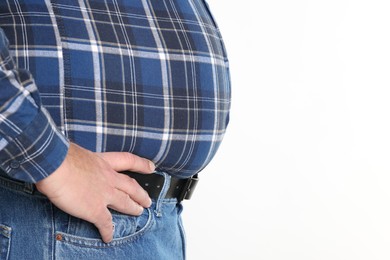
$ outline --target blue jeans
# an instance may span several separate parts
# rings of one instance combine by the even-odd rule
[[[168,188],[170,177],[164,173],[158,173],[165,176],[165,183],[159,199],[155,200],[149,209],[145,209],[142,215],[138,217],[124,215],[112,210],[114,226],[114,238],[112,242],[107,244],[102,241],[98,232],[94,225],[80,219],[70,216],[57,208],[42,194],[38,192],[32,184],[15,181],[8,178],[0,170],[0,259],[34,260],[47,259],[92,259],[96,260],[109,259],[133,259],[137,260],[148,259],[162,259],[173,260],[185,258],[185,237],[181,219],[182,205],[177,203],[177,199],[163,199],[165,193]]]

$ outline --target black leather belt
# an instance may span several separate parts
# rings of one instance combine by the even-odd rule
[[[187,200],[190,199],[196,186],[198,182],[197,174],[193,177],[186,179],[181,179],[171,176],[170,185],[168,190],[164,198],[177,198],[178,202],[180,202],[185,199]],[[157,174],[141,174],[129,171],[121,172],[121,173],[125,174],[136,180],[148,193],[152,199],[157,199],[159,196],[164,184],[165,180],[164,176]]]

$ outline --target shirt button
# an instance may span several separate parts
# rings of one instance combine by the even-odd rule
[[[10,166],[12,169],[16,169],[20,167],[20,162],[16,160],[12,160],[14,161],[11,161]]]

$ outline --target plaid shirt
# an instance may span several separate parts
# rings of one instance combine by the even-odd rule
[[[0,168],[12,177],[27,182],[36,182],[46,177],[60,165],[66,155],[70,140],[94,152],[117,151],[127,151],[152,160],[156,163],[158,169],[180,177],[187,177],[199,172],[207,165],[215,154],[223,138],[228,121],[230,105],[230,87],[228,61],[218,28],[204,0],[55,0],[1,0],[0,5],[0,96]]]

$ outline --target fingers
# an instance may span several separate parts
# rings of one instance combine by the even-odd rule
[[[123,171],[128,170],[141,173],[150,173],[154,172],[155,168],[154,163],[146,159],[130,153],[124,152],[106,152],[97,154],[106,161],[110,166],[110,167],[116,171]]]
[[[126,175],[117,173],[117,179],[116,188],[122,191],[128,195],[129,197],[140,205],[144,207],[150,207],[150,206],[152,202],[147,192],[138,184],[136,180],[133,179]]]
[[[107,243],[111,242],[113,238],[113,227],[112,216],[108,208],[105,207],[104,206],[95,219],[95,221],[91,221],[98,229],[103,241]]]
[[[155,168],[154,163],[146,159],[130,153],[124,152],[107,152],[103,153],[98,154],[113,170],[118,172],[128,170],[140,173],[150,173],[154,172]],[[115,175],[117,179],[115,183],[115,187],[125,193],[127,193],[130,198],[140,205],[144,207],[149,207],[152,203],[146,191],[133,179],[127,176],[122,174],[116,173]]]
[[[152,204],[148,195],[136,181],[125,175],[118,173],[118,171],[130,170],[145,173],[150,173],[154,171],[154,165],[149,160],[124,152],[94,153],[71,143],[67,156],[59,168],[48,177],[41,181],[36,183],[37,189],[48,197],[52,203],[65,212],[71,215],[85,220],[92,223],[98,228],[104,242],[111,242],[113,231],[111,214],[108,208],[112,208],[124,214],[139,215],[143,212],[143,207],[148,207]]]
[[[108,208],[110,208],[122,213],[137,216],[141,215],[145,207],[149,207],[151,205],[151,201],[147,193],[133,180],[129,178],[130,179],[126,181],[133,186],[132,191],[132,196],[138,197],[135,199],[131,198],[128,194],[118,189],[113,189],[111,195],[110,202],[105,205],[100,205],[101,210],[94,213],[98,213],[94,216],[92,216],[92,221],[98,229],[103,241],[107,243],[111,242],[113,238],[113,227],[112,216]],[[139,201],[142,205],[139,204],[135,201]]]
[[[125,193],[119,190],[116,190],[114,195],[112,199],[112,202],[107,205],[108,207],[117,211],[125,214],[137,216],[141,215],[144,209],[143,207],[132,199]]]

